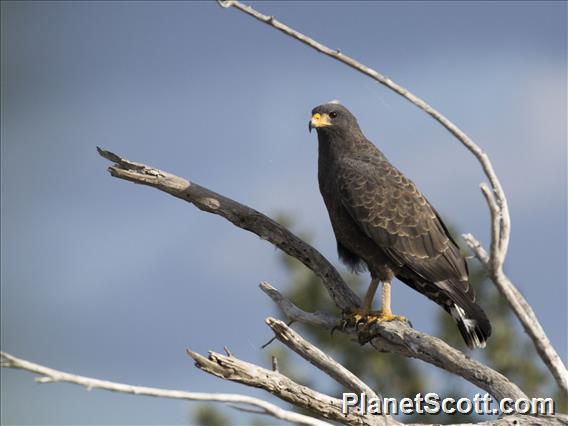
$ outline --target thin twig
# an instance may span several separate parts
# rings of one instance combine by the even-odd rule
[[[275,341],[277,337],[275,336],[271,337],[266,343],[261,346],[261,349],[265,349],[267,347]],[[290,326],[296,321],[292,320],[289,320],[286,325],[289,327]]]
[[[463,234],[462,236],[470,248],[473,252],[476,258],[482,263],[486,265],[490,262],[490,258],[487,252],[480,243],[472,234],[468,233],[469,234]]]
[[[249,407],[254,407],[263,413],[284,420],[304,425],[317,426],[330,426],[329,423],[304,415],[283,409],[260,399],[244,395],[234,394],[210,393],[190,392],[124,384],[72,374],[52,369],[14,356],[4,352],[0,352],[0,367],[7,368],[22,369],[43,376],[35,380],[39,383],[65,382],[85,386],[88,390],[95,389],[100,389],[129,394],[195,401],[211,401],[232,404],[243,404]]]

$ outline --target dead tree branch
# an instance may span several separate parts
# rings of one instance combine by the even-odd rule
[[[122,158],[111,152],[97,148],[100,155],[115,164],[108,169],[111,175],[128,181],[153,187],[195,205],[198,209],[221,216],[238,227],[251,232],[274,245],[287,254],[299,260],[319,277],[336,305],[342,309],[359,306],[361,300],[347,285],[332,264],[314,248],[299,238],[287,229],[258,211],[246,206],[175,175],[146,165],[132,162]]]
[[[313,426],[332,426],[324,421],[301,414],[282,409],[272,404],[257,398],[237,394],[205,393],[183,391],[130,385],[76,375],[49,368],[14,356],[4,352],[0,352],[0,367],[5,368],[20,369],[40,375],[36,380],[39,384],[44,383],[66,382],[83,386],[88,390],[99,389],[128,394],[193,401],[201,401],[222,402],[233,408],[243,411],[272,416],[295,424]],[[246,372],[245,379],[251,370],[262,371],[260,367],[238,360],[232,363],[223,364],[222,359],[233,358],[211,353],[209,359],[197,354],[190,353],[197,363],[205,363],[200,368],[224,379],[232,380],[236,372],[232,367],[236,366]],[[493,421],[477,424],[485,426],[514,426],[525,425],[563,426],[568,425],[568,417],[564,415],[546,416],[535,417],[514,415]],[[372,425],[383,424],[383,417],[372,415],[364,415],[358,412],[351,412],[337,419],[339,423],[350,425]],[[256,384],[261,383],[267,386],[269,380],[254,381],[249,385],[265,388]],[[388,425],[396,426],[401,424],[388,416]],[[322,394],[317,395],[334,400],[333,404],[341,404],[340,401]],[[275,378],[274,381],[278,387],[282,387]],[[329,410],[332,404],[328,404],[325,408]],[[244,379],[238,382],[248,384]],[[299,398],[305,394],[299,393]],[[468,424],[462,426],[474,426]]]
[[[419,359],[463,378],[486,391],[497,400],[508,398],[519,399],[528,397],[518,387],[501,374],[478,361],[469,358],[462,352],[452,347],[440,339],[420,332],[399,321],[379,323],[375,325],[370,329],[365,337],[365,342],[370,341],[374,347],[381,351],[397,353],[406,357]],[[323,327],[331,330],[340,328],[339,319],[329,314],[321,313],[310,313],[303,311],[283,296],[270,284],[263,282],[260,287],[279,307],[287,317],[301,323]],[[344,332],[360,336],[359,332],[355,328],[344,329]]]
[[[367,394],[368,398],[377,398],[382,399],[378,394],[365,383],[351,372],[311,343],[307,341],[283,322],[270,317],[265,321],[273,331],[277,339],[312,364],[349,390],[359,394],[363,393]]]
[[[331,426],[329,423],[304,415],[283,409],[263,400],[245,395],[233,394],[211,393],[190,392],[124,384],[77,375],[56,370],[28,361],[19,358],[4,352],[0,352],[0,367],[5,368],[22,369],[40,375],[35,382],[44,383],[66,382],[83,386],[88,390],[99,389],[129,394],[194,401],[208,401],[225,403],[235,408],[252,410],[256,413],[269,415],[279,419],[303,425],[318,426]]]
[[[568,371],[552,345],[529,304],[502,270],[508,248],[510,236],[510,217],[506,195],[488,156],[469,136],[445,116],[422,99],[384,75],[336,49],[332,49],[279,21],[272,16],[264,15],[251,7],[235,0],[217,1],[225,8],[234,8],[268,25],[322,53],[358,71],[390,89],[427,113],[443,126],[467,148],[478,160],[491,186],[491,190],[485,183],[481,183],[481,190],[489,206],[492,219],[491,236],[491,255],[483,260],[477,254],[476,247],[481,247],[478,241],[469,234],[464,236],[467,243],[488,270],[492,279],[501,293],[508,302],[535,346],[538,353],[554,377],[561,389],[568,394]]]
[[[231,356],[227,356],[210,351],[208,358],[194,352],[188,351],[189,355],[194,359],[196,367],[208,373],[223,379],[263,389],[283,400],[301,408],[308,410],[317,416],[348,425],[376,425],[383,424],[380,417],[374,416],[370,417],[358,411],[351,411],[347,414],[342,414],[342,401],[338,399],[321,393],[297,383],[281,373],[263,368]]]

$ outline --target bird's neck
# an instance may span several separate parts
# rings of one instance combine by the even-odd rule
[[[332,167],[340,158],[351,157],[355,157],[362,153],[368,153],[371,151],[378,151],[374,145],[366,139],[364,135],[361,133],[357,135],[346,135],[336,134],[334,138],[324,134],[318,134],[318,161],[320,169]]]

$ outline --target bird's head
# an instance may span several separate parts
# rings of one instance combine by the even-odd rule
[[[348,109],[336,101],[334,101],[315,107],[312,111],[312,116],[309,122],[309,131],[315,128],[318,132],[318,134],[351,132],[360,132],[359,126],[356,118]]]

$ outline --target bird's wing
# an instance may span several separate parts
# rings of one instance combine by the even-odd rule
[[[342,159],[337,175],[341,202],[361,230],[379,246],[391,259],[395,264],[406,267],[429,283],[441,283],[449,280],[473,300],[473,294],[468,283],[467,265],[461,256],[458,248],[435,210],[418,190],[415,185],[383,157],[376,157],[369,159]]]

